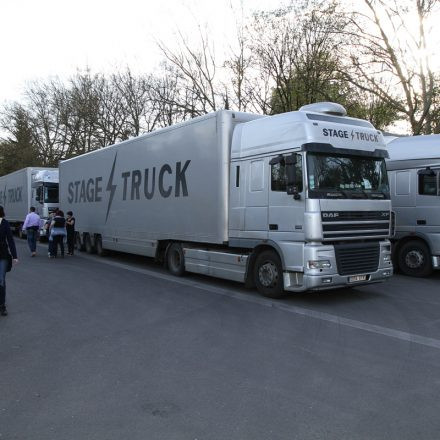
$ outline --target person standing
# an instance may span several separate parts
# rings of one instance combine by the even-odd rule
[[[7,316],[8,314],[6,306],[6,285],[5,281],[6,275],[10,261],[11,256],[14,263],[18,263],[18,259],[15,245],[10,228],[9,223],[4,219],[5,215],[4,208],[0,205],[0,316]]]
[[[66,236],[66,222],[63,211],[58,210],[51,224],[51,229],[50,236],[49,240],[52,241],[51,252],[50,257],[54,259],[57,255],[59,245],[60,249],[61,257],[64,258],[64,239]]]
[[[67,214],[66,223],[67,240],[67,244],[68,250],[67,255],[73,256],[74,252],[75,234],[75,219],[73,216],[73,212],[68,210]]]
[[[30,211],[27,215],[22,228],[23,232],[26,232],[28,245],[33,258],[36,254],[36,246],[37,238],[40,226],[40,217],[35,211],[35,207],[30,207]]]
[[[44,228],[46,235],[45,237],[48,243],[48,256],[50,257],[52,253],[53,242],[50,238],[51,229],[51,225],[54,217],[55,217],[56,212],[51,212],[50,211],[49,216],[44,225]]]

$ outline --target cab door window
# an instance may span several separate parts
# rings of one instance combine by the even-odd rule
[[[419,195],[437,196],[439,193],[438,173],[434,175],[418,175],[419,189]]]
[[[287,192],[287,180],[286,167],[284,163],[278,163],[271,166],[271,191]],[[303,183],[302,160],[302,156],[297,153],[296,172],[296,180],[295,184],[298,188],[298,192],[303,192]]]

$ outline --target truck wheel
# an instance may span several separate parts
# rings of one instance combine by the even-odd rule
[[[254,268],[254,281],[258,291],[264,296],[275,299],[282,298],[285,294],[283,284],[283,274],[281,261],[278,255],[275,251],[268,250],[264,251],[257,257]]]
[[[178,243],[174,243],[170,245],[170,246],[167,252],[167,259],[166,259],[169,272],[176,276],[181,276],[185,273],[185,269],[184,254],[181,245]]]
[[[103,248],[102,244],[102,240],[101,236],[97,236],[95,241],[96,245],[96,253],[100,256],[105,256],[108,254],[107,250]]]
[[[95,251],[95,250],[92,244],[89,234],[85,234],[84,239],[84,243],[85,251],[90,254],[94,253]]]
[[[429,275],[433,272],[430,252],[428,246],[420,240],[413,240],[402,245],[398,252],[398,264],[400,271],[406,275],[417,277],[424,277]]]
[[[75,236],[75,248],[80,251],[84,251],[84,246],[82,242],[81,243],[81,238],[79,233],[76,233]]]

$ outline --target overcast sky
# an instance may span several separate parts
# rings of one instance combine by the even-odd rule
[[[193,34],[198,25],[208,25],[218,47],[234,30],[234,9],[236,17],[242,6],[246,14],[255,9],[272,9],[287,2],[280,0],[96,0],[0,0],[0,42],[2,66],[0,70],[0,104],[7,100],[20,100],[26,82],[36,79],[46,79],[50,76],[67,77],[75,72],[77,68],[84,69],[87,65],[95,72],[110,72],[127,65],[136,72],[153,70],[161,58],[154,40],[159,39],[172,46],[176,40],[177,29]]]

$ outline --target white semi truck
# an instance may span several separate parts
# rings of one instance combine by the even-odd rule
[[[392,275],[391,250],[389,239],[391,203],[384,159],[387,154],[382,134],[366,121],[347,117],[344,107],[333,103],[320,103],[304,107],[299,111],[268,117],[231,111],[220,111],[89,153],[60,163],[60,199],[63,210],[72,210],[76,218],[77,244],[88,252],[114,250],[149,256],[164,262],[172,274],[181,275],[186,271],[239,281],[255,287],[265,296],[280,297],[287,291],[297,292],[353,286],[386,280]]]
[[[389,158],[387,164],[390,182],[393,209],[396,213],[396,232],[393,241],[394,258],[400,270],[407,275],[421,277],[429,275],[435,269],[440,269],[440,134],[425,136],[410,136],[385,139],[390,141],[388,145]]]
[[[6,217],[10,224],[12,229],[22,236],[22,225],[31,205],[35,207],[37,212],[43,220],[49,216],[49,213],[57,209],[59,200],[59,188],[58,169],[54,168],[28,167],[0,177],[0,203],[4,208],[6,213]]]

